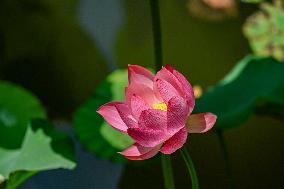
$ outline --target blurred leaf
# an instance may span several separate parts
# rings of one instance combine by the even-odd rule
[[[262,114],[270,115],[272,109],[267,107],[274,105],[274,114],[283,112],[284,108],[284,64],[276,61],[271,58],[247,57],[239,62],[227,76],[216,86],[211,88],[199,99],[197,99],[196,104],[195,112],[214,112],[218,117],[216,128],[219,129],[225,129],[239,126],[246,121],[253,112],[259,109],[262,109]],[[275,108],[276,104],[277,108]]]
[[[35,172],[38,171],[56,169],[60,168],[73,169],[75,166],[75,162],[71,161],[60,154],[56,153],[53,149],[51,143],[53,139],[46,134],[42,128],[35,129],[35,131],[29,127],[28,127],[21,149],[12,150],[8,149],[0,148],[0,174],[4,176],[5,179],[8,179],[7,183],[7,187],[11,186],[15,187],[15,185],[19,184],[19,180],[23,181]],[[15,174],[12,180],[8,180],[11,173]],[[17,171],[20,171],[18,176]],[[33,123],[33,125],[39,123]],[[21,172],[23,171],[29,171],[27,172]]]
[[[132,139],[127,135],[117,131],[107,124],[104,120],[96,111],[100,106],[108,102],[113,101],[124,101],[124,90],[127,85],[128,81],[127,76],[127,70],[117,70],[112,73],[99,85],[91,99],[81,106],[75,114],[73,122],[73,126],[76,134],[79,138],[82,144],[90,151],[94,153],[98,156],[104,158],[117,162],[125,162],[126,160],[120,155],[116,152],[123,150],[133,143]]]
[[[30,120],[34,118],[45,118],[46,114],[43,108],[37,98],[23,88],[9,83],[8,82],[0,81],[0,141],[0,147],[9,148],[16,148],[20,147],[25,134],[27,126]]]
[[[38,131],[36,130],[42,129],[45,135],[51,138],[51,142],[50,144],[52,148],[56,153],[61,155],[71,160],[71,161],[75,161],[75,157],[74,156],[75,152],[75,148],[73,140],[63,131],[60,131],[54,124],[47,120],[41,119],[33,119],[31,122],[31,127],[33,131]]]
[[[101,129],[101,135],[114,147],[122,151],[123,150],[127,147],[133,144],[133,140],[129,137],[125,137],[125,135],[122,135],[121,132],[119,132],[111,127],[110,125],[105,122],[105,123],[102,124]]]
[[[244,25],[243,30],[245,35],[248,39],[250,43],[251,47],[256,55],[265,56],[271,56],[280,61],[284,59],[284,9],[281,5],[264,3],[260,5],[262,10],[257,12],[248,18]]]

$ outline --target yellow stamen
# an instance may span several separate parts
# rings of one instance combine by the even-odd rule
[[[153,108],[158,110],[167,111],[167,106],[163,101],[162,103],[158,103],[153,105]]]

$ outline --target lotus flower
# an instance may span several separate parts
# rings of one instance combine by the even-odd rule
[[[195,100],[193,90],[190,84],[185,77],[169,65],[164,66],[155,76],[148,70],[140,66],[134,65],[128,65],[128,74],[129,84],[126,88],[125,93],[125,102],[110,102],[100,107],[97,112],[102,115],[107,122],[114,128],[121,132],[128,134],[135,142],[135,143],[122,152],[119,153],[131,160],[142,160],[150,158],[160,152],[166,154],[171,154],[183,146],[187,139],[188,133],[203,133],[212,128],[216,120],[216,116],[211,113],[203,113],[190,115],[195,105]]]

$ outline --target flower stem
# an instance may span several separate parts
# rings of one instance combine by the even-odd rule
[[[235,188],[234,185],[232,174],[232,172],[229,164],[229,160],[227,146],[224,138],[224,134],[222,130],[217,130],[216,133],[217,131],[218,138],[220,145],[220,147],[222,151],[224,160],[225,168],[227,175],[229,183],[229,187],[230,189],[234,189]]]
[[[186,146],[183,146],[181,149],[181,153],[184,160],[188,169],[189,174],[190,174],[192,186],[192,189],[199,189],[199,184],[197,175],[193,162],[187,149]]]
[[[163,64],[162,47],[162,36],[160,19],[159,0],[149,0],[150,5],[151,9],[152,29],[153,37],[154,52],[155,60],[155,69],[157,73],[161,68]],[[162,154],[161,157],[162,166],[164,179],[165,188],[168,189],[174,189],[175,187],[171,162],[171,159],[169,155],[166,155]]]
[[[160,70],[163,64],[162,47],[162,36],[160,19],[159,0],[149,0],[151,9],[152,27],[153,39],[154,47],[155,65],[156,71]]]
[[[174,189],[175,187],[173,176],[173,173],[171,163],[171,159],[170,155],[166,155],[162,154],[161,157],[162,166],[164,179],[165,188],[168,189]]]

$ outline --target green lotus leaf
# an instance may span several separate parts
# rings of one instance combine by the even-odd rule
[[[117,152],[121,151],[129,146],[133,144],[133,140],[127,135],[117,131],[107,124],[104,120],[96,111],[100,106],[108,102],[113,101],[124,101],[124,91],[126,86],[128,82],[127,75],[127,70],[116,70],[107,77],[97,88],[93,96],[86,103],[81,106],[75,114],[73,122],[74,131],[83,145],[90,151],[99,157],[111,160],[115,162],[126,162],[125,158],[118,154]]]
[[[233,69],[220,83],[206,91],[202,97],[196,101],[195,112],[214,112],[218,117],[215,129],[225,129],[239,126],[245,122],[252,113],[260,113],[266,115],[277,115],[281,117],[284,111],[284,64],[277,61],[271,58],[250,57],[250,56],[239,62]]]
[[[53,125],[43,120],[37,120],[33,121],[27,129],[21,148],[17,149],[10,149],[0,148],[0,175],[2,175],[6,181],[5,187],[9,189],[11,188],[15,188],[24,181],[31,176],[39,171],[55,169],[61,168],[72,169],[76,166],[70,153],[66,153],[66,151],[70,152],[70,150],[66,150],[59,151],[59,149],[67,148],[68,149],[73,149],[73,143],[70,143],[71,139],[66,135],[59,133],[57,133]]]
[[[21,145],[26,132],[26,129],[30,120],[34,118],[45,118],[46,114],[44,109],[37,98],[29,92],[23,88],[4,81],[0,81],[0,142],[0,147],[9,148],[19,148]]]

